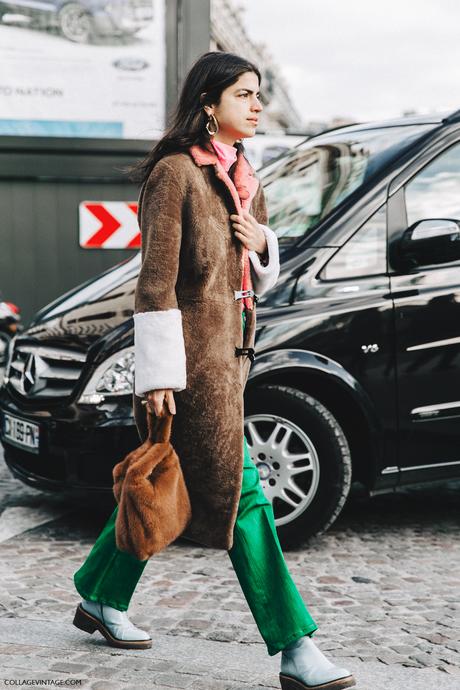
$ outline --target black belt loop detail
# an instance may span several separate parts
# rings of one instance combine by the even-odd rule
[[[235,347],[235,356],[242,356],[247,355],[251,361],[252,362],[254,361],[255,357],[255,349],[251,347],[243,348]]]

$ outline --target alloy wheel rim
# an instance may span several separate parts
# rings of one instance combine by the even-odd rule
[[[297,518],[305,511],[312,501],[317,491],[320,475],[320,468],[318,456],[315,446],[306,432],[291,421],[280,416],[259,414],[245,417],[245,434],[251,458],[258,469],[260,479],[265,495],[272,502],[276,526],[288,524]]]
[[[77,7],[69,7],[64,13],[62,19],[62,27],[63,31],[67,37],[70,37],[74,40],[81,40],[87,38],[89,31],[89,21],[84,9]]]

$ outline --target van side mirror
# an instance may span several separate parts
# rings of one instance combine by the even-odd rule
[[[397,246],[396,258],[398,267],[405,270],[419,266],[446,263],[460,259],[460,222],[454,219],[425,219],[415,223],[406,230]]]

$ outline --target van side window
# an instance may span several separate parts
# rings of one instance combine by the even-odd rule
[[[408,226],[420,220],[435,218],[447,218],[460,220],[460,144],[457,143],[439,156],[425,167],[413,178],[409,181],[405,188],[405,192]]]
[[[384,204],[346,243],[329,261],[320,274],[321,280],[336,280],[361,277],[372,275],[385,274],[387,270],[386,241],[386,205]]]

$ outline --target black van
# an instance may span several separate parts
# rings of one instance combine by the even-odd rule
[[[267,166],[260,173],[268,201],[271,227],[278,233],[282,266],[278,284],[259,299],[255,355],[245,393],[245,433],[265,490],[272,501],[280,537],[286,544],[301,540],[330,526],[345,504],[352,481],[372,495],[416,483],[459,477],[460,473],[460,113],[443,116],[431,116],[344,127],[310,139]],[[112,466],[139,442],[132,417],[133,351],[133,298],[140,260],[138,255],[67,294],[40,311],[29,328],[13,340],[0,404],[5,458],[14,475],[29,485],[62,493],[79,500],[111,503]]]

